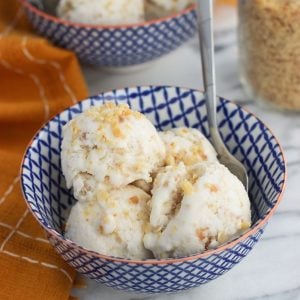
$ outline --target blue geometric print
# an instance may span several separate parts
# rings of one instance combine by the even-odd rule
[[[111,101],[118,103],[127,103],[135,110],[142,111],[159,130],[164,130],[172,127],[187,126],[197,128],[208,137],[208,131],[205,104],[202,92],[183,88],[149,86],[114,90],[88,99],[66,110],[51,120],[36,136],[27,151],[24,159],[22,173],[22,183],[24,195],[28,204],[40,223],[44,226],[51,242],[64,259],[81,273],[100,282],[117,289],[152,294],[173,292],[188,289],[205,283],[216,278],[229,270],[248,254],[263,233],[266,218],[278,202],[283,188],[285,177],[285,162],[279,145],[269,129],[254,116],[235,104],[223,99],[218,99],[218,121],[220,133],[228,148],[246,167],[249,177],[249,192],[252,208],[252,231],[247,235],[230,243],[227,247],[218,251],[208,252],[200,257],[193,257],[174,260],[136,262],[103,256],[94,252],[86,250],[65,239],[62,234],[64,225],[70,209],[75,201],[70,191],[66,188],[64,178],[61,171],[60,156],[60,149],[63,125],[89,107]]]
[[[125,27],[109,28],[101,28],[72,25],[63,23],[46,18],[44,16],[37,14],[26,6],[25,7],[26,15],[36,31],[41,35],[46,37],[58,46],[74,51],[81,62],[90,65],[108,67],[122,67],[144,63],[162,56],[170,52],[178,47],[189,39],[196,33],[197,25],[197,20],[195,11],[191,10],[171,18],[148,24]]]

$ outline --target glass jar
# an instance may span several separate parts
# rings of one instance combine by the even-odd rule
[[[240,58],[241,78],[246,90],[250,97],[264,102],[285,110],[296,110],[300,111],[300,0],[239,0],[239,38]]]

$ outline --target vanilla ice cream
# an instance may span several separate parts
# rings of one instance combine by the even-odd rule
[[[151,250],[156,258],[179,257],[200,253],[208,249],[214,248],[226,242],[244,232],[251,224],[250,202],[246,190],[240,181],[224,166],[217,162],[207,162],[197,164],[188,168],[182,164],[168,167],[162,174],[158,174],[154,182],[153,193],[153,197],[151,203],[150,226],[151,230],[146,233],[144,237],[144,244],[147,249]]]
[[[66,227],[66,237],[85,248],[107,255],[131,259],[163,258],[188,256],[214,248],[231,240],[241,234],[251,226],[250,200],[243,184],[226,167],[218,162],[216,152],[208,140],[196,129],[182,127],[158,133],[155,128],[145,116],[138,112],[131,110],[126,104],[119,105],[109,102],[102,105],[90,108],[67,123],[63,129],[63,136],[61,156],[62,169],[68,188],[73,188],[74,196],[78,201],[72,209]]]
[[[199,130],[191,128],[181,127],[158,133],[165,144],[167,152],[166,161],[166,165],[172,165],[177,164],[182,161],[186,165],[192,165],[200,162],[211,161],[217,161],[217,156],[216,152],[213,147],[203,134]]]
[[[147,203],[151,197],[140,189],[130,185],[123,188],[110,191],[102,190],[98,190],[93,199],[85,202],[77,202],[71,211],[66,227],[66,237],[81,246],[100,253],[106,255],[125,258],[144,259],[152,257],[152,253],[144,248],[143,241],[144,231],[148,221],[148,211]]]
[[[63,130],[63,136],[61,157],[62,163],[62,170],[65,177],[68,189],[73,187],[75,198],[79,200],[87,200],[91,198],[95,190],[111,187],[116,188],[124,187],[138,180],[143,180],[147,183],[152,181],[151,175],[156,169],[162,165],[165,155],[165,147],[155,128],[145,116],[138,112],[130,110],[127,105],[116,105],[112,103],[108,103],[103,105],[90,108],[66,124]]]
[[[60,18],[74,22],[80,23],[95,24],[109,25],[122,24],[135,23],[140,22],[144,20],[144,0],[60,0],[59,4],[57,8],[57,14]]]

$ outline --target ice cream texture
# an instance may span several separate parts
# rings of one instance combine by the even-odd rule
[[[162,176],[159,174],[154,181],[153,194],[151,202],[152,207],[150,217],[151,231],[145,234],[144,239],[145,247],[153,252],[155,257],[160,258],[178,257],[190,255],[203,252],[206,250],[214,248],[226,242],[244,232],[251,224],[250,204],[247,193],[244,188],[243,184],[224,166],[217,162],[206,162],[187,167],[183,165],[167,167]]]
[[[62,163],[62,170],[65,176],[68,189],[73,187],[75,196],[79,201],[88,200],[97,189],[109,186],[117,188],[123,187],[137,180],[152,181],[151,173],[155,171],[158,167],[162,165],[165,155],[165,147],[155,128],[149,120],[139,112],[133,111],[126,105],[116,105],[113,103],[108,103],[103,105],[90,108],[69,122],[63,129],[63,136],[61,157]]]
[[[134,23],[139,22],[144,20],[144,0],[60,0],[59,4],[57,8],[57,15],[61,18],[74,22],[78,23],[97,24],[110,25]]]
[[[210,161],[217,161],[217,156],[216,152],[213,147],[207,139],[199,130],[191,128],[181,127],[158,133],[165,144],[167,153],[165,160],[167,165],[173,165],[182,162],[186,165],[191,165],[195,164],[199,162]]]
[[[103,190],[98,190],[94,197],[87,202],[77,202],[71,211],[66,227],[66,237],[84,247],[102,254],[125,258],[145,259],[151,257],[151,252],[145,248],[143,244],[144,229],[147,225],[148,215],[147,203],[151,197],[139,188],[129,185],[125,187],[109,191]]]
[[[218,247],[245,232],[251,226],[251,213],[248,195],[242,183],[224,166],[218,162],[216,152],[206,137],[196,129],[181,127],[158,133],[149,120],[142,114],[132,110],[126,105],[119,105],[109,102],[102,105],[90,108],[66,124],[64,128],[61,154],[62,168],[68,188],[73,188],[74,196],[78,201],[71,210],[66,229],[66,237],[86,248],[107,255],[132,259],[166,258],[188,256]]]

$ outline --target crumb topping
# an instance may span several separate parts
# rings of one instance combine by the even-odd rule
[[[129,201],[130,203],[135,205],[139,203],[139,199],[138,196],[133,196],[129,198]]]
[[[215,193],[219,191],[219,187],[218,189],[217,185],[211,183],[207,183],[206,182],[205,187],[210,190],[211,193]]]
[[[183,192],[183,194],[188,195],[192,194],[194,190],[193,185],[189,180],[185,179],[181,184],[181,188]]]
[[[226,233],[222,231],[223,232],[219,232],[217,236],[217,239],[220,244],[221,242],[221,244],[226,242],[227,240],[228,242],[229,237]]]
[[[199,240],[199,241],[203,241],[206,237],[206,231],[208,230],[201,228],[197,228],[196,231],[196,235]]]
[[[240,226],[240,230],[245,230],[249,228],[250,228],[251,224],[247,221],[242,221]]]
[[[99,190],[97,193],[97,197],[102,200],[108,200],[109,198],[109,193],[105,190]]]
[[[109,124],[112,132],[113,136],[117,138],[124,138],[124,133],[122,129],[125,125],[123,123],[131,118],[141,119],[143,116],[142,114],[136,111],[132,111],[127,104],[121,104],[117,105],[111,102],[108,102],[100,106],[94,107],[86,111],[85,114],[93,120],[100,124],[99,126],[99,130],[102,134],[103,128],[102,124]]]

